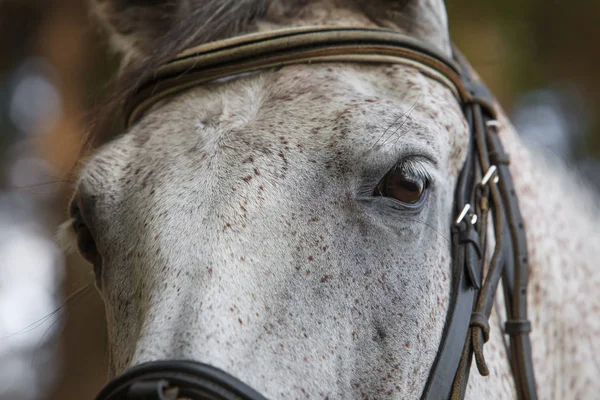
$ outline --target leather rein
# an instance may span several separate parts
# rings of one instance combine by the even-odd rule
[[[418,39],[390,30],[329,27],[304,27],[245,35],[189,49],[159,68],[125,103],[126,126],[130,127],[158,102],[186,89],[247,73],[294,64],[333,62],[406,64],[416,68],[423,74],[440,82],[450,89],[460,104],[470,128],[471,136],[466,159],[457,182],[452,226],[452,285],[448,312],[439,349],[429,375],[421,399],[457,400],[464,397],[473,357],[481,375],[489,375],[482,348],[490,336],[489,320],[498,286],[502,278],[507,319],[503,332],[509,336],[509,359],[518,399],[537,399],[536,387],[529,336],[531,325],[527,317],[527,288],[529,272],[525,231],[508,165],[509,161],[497,134],[499,126],[493,105],[495,101],[484,84],[471,73],[471,68],[457,50],[453,61]],[[228,400],[233,399],[264,400],[263,396],[227,373],[205,364],[186,360],[171,360],[150,362],[133,367],[107,384],[96,400],[139,399],[174,400],[179,398]],[[488,256],[488,229],[493,229],[495,242],[492,253]]]

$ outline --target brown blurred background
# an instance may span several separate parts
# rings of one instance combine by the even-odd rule
[[[0,251],[10,229],[34,226],[40,237],[51,238],[64,215],[71,186],[67,177],[76,160],[90,109],[105,95],[108,82],[117,65],[117,57],[109,52],[105,40],[90,18],[84,0],[0,0]],[[577,168],[597,187],[600,183],[600,120],[600,75],[597,67],[600,63],[600,0],[449,0],[448,7],[453,39],[467,56],[508,112],[525,138],[555,153]],[[50,265],[57,271],[58,292],[46,288],[51,310],[59,309],[46,320],[41,320],[48,312],[34,314],[18,327],[2,328],[2,323],[11,319],[5,306],[0,308],[0,345],[0,399],[91,399],[106,379],[106,340],[102,303],[94,289],[88,289],[65,303],[66,298],[92,281],[90,269],[77,255],[63,256],[58,254]],[[9,372],[17,363],[14,340],[29,334],[34,345],[22,347],[28,356],[19,361],[19,368],[35,368],[33,375]],[[0,272],[19,270],[20,266],[5,264],[0,253]],[[0,304],[10,286],[0,278]],[[20,300],[9,309],[18,311],[25,303]],[[27,391],[22,388],[31,384],[30,378],[39,382]]]

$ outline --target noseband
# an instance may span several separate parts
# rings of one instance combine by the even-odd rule
[[[450,89],[460,104],[470,128],[471,136],[465,163],[458,178],[455,194],[454,217],[450,228],[452,233],[452,286],[449,307],[440,346],[424,389],[422,400],[463,399],[473,357],[481,375],[489,375],[482,348],[490,336],[489,320],[498,284],[502,278],[507,318],[503,332],[509,336],[509,358],[518,399],[537,399],[529,336],[531,325],[527,317],[527,286],[529,273],[525,232],[509,167],[509,159],[500,142],[493,98],[486,87],[471,72],[471,68],[457,50],[453,61],[421,41],[393,31],[378,29],[307,27],[246,35],[189,49],[161,67],[125,103],[126,123],[128,127],[138,121],[147,110],[159,101],[188,88],[247,73],[294,64],[334,62],[404,64],[417,68],[421,73],[442,83]],[[97,400],[172,400],[181,398],[230,400],[234,399],[263,400],[263,396],[230,375],[213,367],[193,361],[174,360],[150,362],[133,367],[110,382],[98,395]],[[495,242],[492,254],[487,255],[488,240],[487,231],[493,228]]]

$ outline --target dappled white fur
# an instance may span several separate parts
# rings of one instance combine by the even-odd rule
[[[447,88],[407,66],[318,65],[292,66],[190,90],[158,106],[127,133],[98,150],[82,167],[76,200],[85,205],[84,216],[103,258],[102,294],[106,302],[112,375],[140,361],[189,357],[222,368],[272,398],[419,398],[438,347],[447,309],[450,280],[449,230],[455,180],[463,161],[468,132],[458,104]],[[598,363],[592,350],[598,342],[597,297],[598,270],[592,268],[597,257],[598,224],[590,209],[579,206],[579,187],[571,188],[557,166],[547,167],[530,154],[504,120],[503,138],[513,158],[513,170],[530,241],[532,341],[541,398],[592,397],[597,391]],[[429,196],[422,210],[408,210],[387,199],[370,197],[375,185],[397,162],[410,158],[433,177]],[[514,392],[497,319],[492,317],[492,338],[484,349],[492,375],[484,379],[472,370],[467,398],[506,399]],[[365,16],[341,10],[335,23],[364,26]],[[438,6],[423,9],[445,20],[445,11]],[[318,12],[320,19],[306,23],[333,23]]]

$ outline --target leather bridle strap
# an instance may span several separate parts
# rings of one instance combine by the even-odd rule
[[[188,399],[227,400],[267,400],[264,396],[224,371],[208,365],[188,360],[151,361],[131,368],[104,387],[96,399],[109,400],[167,400]]]
[[[483,171],[496,171],[497,181],[492,180],[491,175],[483,176],[482,181],[487,180],[486,185],[479,185],[479,190],[489,187],[491,197],[480,196],[480,209],[492,210],[495,241],[494,253],[490,261],[483,286],[480,291],[473,311],[469,333],[478,369],[483,376],[489,374],[483,355],[483,344],[489,339],[489,327],[487,322],[491,313],[498,284],[502,276],[508,320],[504,332],[510,336],[510,353],[509,357],[515,382],[517,398],[522,399],[537,399],[536,387],[529,335],[531,325],[527,318],[527,289],[529,270],[527,256],[527,244],[524,225],[519,209],[518,200],[509,168],[509,159],[497,134],[499,126],[493,105],[494,99],[485,85],[471,73],[472,69],[464,57],[455,49],[455,58],[460,65],[465,85],[473,95],[470,102],[465,105],[467,117],[470,121],[472,133],[476,143],[476,151]],[[452,399],[463,398],[471,356],[464,351],[453,389]],[[479,232],[485,237],[485,223],[488,218],[480,218]],[[513,288],[518,288],[518,294]],[[463,374],[465,379],[460,379]]]
[[[443,370],[455,361],[457,345],[446,345],[454,329],[464,329],[449,318],[446,325],[440,349],[421,399],[460,399],[464,397],[473,355],[481,375],[489,375],[483,352],[483,344],[488,341],[490,335],[488,322],[494,302],[495,295],[500,279],[504,282],[508,319],[506,331],[511,338],[510,349],[510,359],[518,399],[537,399],[528,330],[526,292],[528,268],[526,259],[527,247],[523,223],[519,211],[516,195],[508,166],[509,160],[497,135],[498,122],[495,118],[494,100],[484,84],[472,75],[470,66],[457,50],[454,55],[460,64],[465,87],[471,92],[471,99],[464,104],[464,111],[472,133],[472,142],[469,149],[473,156],[468,156],[458,181],[456,189],[456,210],[468,210],[456,221],[453,230],[453,253],[465,253],[462,258],[457,257],[453,259],[454,278],[460,280],[464,291],[453,291],[450,310],[451,317],[453,304],[458,304],[461,297],[475,300],[465,341],[450,391],[448,396],[448,382],[443,376]],[[493,253],[488,263],[485,256],[488,214],[491,210],[495,241]],[[513,288],[516,284],[521,289],[521,297],[515,298]],[[486,264],[488,268],[482,285],[477,279],[483,276]],[[470,186],[464,176],[472,178]],[[469,273],[457,273],[462,268]],[[522,329],[510,329],[515,325]],[[476,279],[466,279],[469,275]],[[471,202],[465,203],[469,197]]]
[[[216,81],[221,78],[227,78],[252,72],[294,64],[333,62],[372,63],[398,63],[412,65],[431,78],[436,79],[450,88],[458,99],[467,100],[471,95],[464,89],[458,67],[452,61],[442,59],[436,50],[412,37],[392,31],[376,29],[316,27],[303,27],[241,36],[192,48],[186,51],[162,66],[148,79],[142,83],[134,94],[125,103],[125,120],[127,127],[132,125],[154,104],[183,90]]]
[[[510,360],[518,399],[537,399],[529,336],[530,324],[527,318],[527,282],[528,278],[527,247],[523,223],[508,166],[509,160],[498,137],[493,98],[483,83],[471,74],[471,68],[457,51],[453,61],[416,39],[397,32],[380,29],[325,27],[306,27],[246,35],[189,49],[165,64],[141,84],[125,104],[126,125],[130,128],[152,106],[174,94],[196,86],[217,83],[223,78],[231,78],[258,71],[293,64],[324,62],[381,63],[411,65],[425,75],[447,86],[455,96],[463,109],[471,131],[471,138],[465,163],[457,183],[452,228],[452,284],[448,313],[439,348],[421,399],[463,399],[473,356],[481,375],[489,375],[483,354],[483,347],[490,335],[488,322],[499,282],[502,278],[508,319],[505,329],[510,338]],[[242,391],[209,396],[197,391],[206,397],[187,397],[215,399],[264,399],[260,395],[227,374],[204,364],[187,361],[162,361],[133,368],[107,386],[97,399],[169,399],[167,390],[197,388],[205,377]],[[486,257],[488,221],[492,223],[496,243],[490,258]],[[158,391],[163,397],[136,396],[134,386],[140,391]]]

